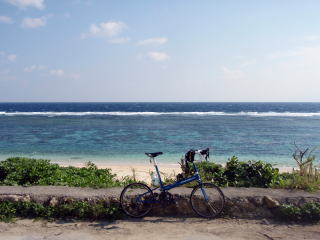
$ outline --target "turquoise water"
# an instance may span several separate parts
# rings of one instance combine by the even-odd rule
[[[9,156],[20,156],[48,158],[58,162],[77,163],[88,161],[93,161],[99,163],[126,163],[130,162],[141,163],[146,163],[147,159],[143,152],[162,151],[166,153],[159,158],[159,162],[176,163],[185,152],[191,148],[197,149],[209,147],[211,151],[211,160],[223,163],[234,154],[243,160],[263,160],[277,165],[294,166],[295,162],[291,157],[294,147],[294,141],[302,147],[314,147],[320,145],[320,103],[314,103],[23,103],[1,103],[0,108],[0,159],[4,159]]]

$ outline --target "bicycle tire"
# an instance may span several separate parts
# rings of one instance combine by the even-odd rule
[[[149,213],[153,207],[154,195],[151,189],[146,185],[142,183],[134,183],[127,185],[122,191],[120,197],[120,205],[122,210],[126,215],[130,217],[139,218],[143,217]],[[137,196],[139,194],[144,196],[141,197],[148,199],[147,201],[143,201],[140,197],[140,195],[138,199]],[[131,190],[131,195],[126,193]],[[138,190],[136,189],[140,189],[140,191],[134,191],[133,189]]]
[[[211,183],[203,183],[194,187],[191,193],[190,198],[190,203],[193,210],[196,214],[202,217],[207,218],[215,218],[219,216],[223,210],[225,203],[225,198],[223,193],[220,188],[215,185]],[[206,193],[210,199],[207,202],[205,199],[202,192],[201,187],[204,188]]]

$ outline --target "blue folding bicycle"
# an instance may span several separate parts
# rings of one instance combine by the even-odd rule
[[[221,213],[224,207],[225,199],[224,195],[220,188],[212,183],[206,183],[202,182],[199,172],[194,162],[196,153],[197,154],[206,159],[209,157],[209,148],[201,150],[189,150],[185,156],[185,164],[191,163],[195,174],[191,177],[186,178],[169,185],[164,185],[161,179],[160,173],[155,160],[156,156],[163,154],[162,152],[148,153],[144,153],[149,157],[155,168],[159,179],[160,186],[153,189],[142,183],[133,183],[126,186],[121,193],[120,200],[121,207],[125,214],[131,217],[136,217],[134,218],[142,217],[148,214],[156,204],[161,206],[159,207],[165,207],[169,205],[176,204],[172,194],[168,192],[170,189],[195,181],[199,182],[193,189],[190,196],[190,203],[192,208],[195,213],[202,217],[209,218],[215,218]],[[155,192],[157,189],[161,190],[159,194]]]

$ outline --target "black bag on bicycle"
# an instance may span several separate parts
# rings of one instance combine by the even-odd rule
[[[192,162],[190,163],[194,162],[195,154],[195,150],[189,150],[185,155],[185,159],[186,163],[188,162]]]

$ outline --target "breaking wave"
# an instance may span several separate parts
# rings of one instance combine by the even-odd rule
[[[88,116],[92,115],[121,116],[146,116],[169,115],[183,115],[187,116],[188,115],[193,116],[191,115],[198,116],[241,116],[264,117],[311,117],[320,116],[320,112],[242,112],[217,112],[213,111],[205,112],[123,112],[117,111],[119,112],[0,112],[0,116],[59,116]]]

